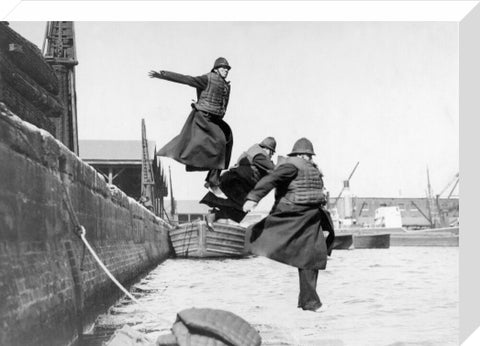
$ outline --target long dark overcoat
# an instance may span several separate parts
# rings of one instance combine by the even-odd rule
[[[219,209],[219,213],[218,218],[228,218],[236,222],[240,222],[245,217],[246,213],[242,211],[243,204],[248,193],[252,190],[255,185],[256,181],[253,177],[253,172],[251,166],[242,166],[234,167],[223,173],[220,178],[220,188],[224,194],[228,197],[227,199],[219,198],[209,191],[199,202],[214,208],[214,207]]]
[[[189,115],[179,135],[175,137],[163,147],[157,151],[157,155],[169,157],[185,165],[187,171],[205,171],[213,169],[224,169],[228,168],[230,162],[233,143],[233,138],[231,130],[228,124],[220,118],[212,116],[202,111],[194,109]]]
[[[248,194],[255,186],[259,179],[273,169],[274,165],[270,158],[263,154],[256,154],[253,159],[252,164],[247,157],[241,157],[237,165],[224,172],[220,178],[220,188],[228,199],[219,198],[210,192],[206,194],[200,202],[218,210],[216,213],[219,218],[227,218],[240,223],[246,214],[243,210],[243,205]],[[255,166],[255,171],[252,166]]]
[[[249,227],[246,241],[247,247],[253,254],[266,257],[298,268],[322,270],[326,268],[327,258],[327,246],[323,232],[329,230],[334,231],[327,213],[322,208],[289,204],[280,202],[274,206],[272,210],[268,216],[259,222]]]
[[[242,209],[245,199],[248,194],[255,186],[258,180],[254,178],[254,173],[252,167],[249,165],[241,165],[231,168],[230,170],[222,174],[220,181],[220,188],[231,201],[240,209]]]
[[[192,110],[179,134],[158,151],[156,155],[169,157],[185,165],[187,171],[207,171],[215,169],[221,170],[228,168],[230,162],[233,139],[231,128],[221,117],[196,109],[194,104],[192,104]],[[160,71],[158,78],[190,86],[196,88],[197,97],[208,87],[209,79],[207,74],[196,77],[181,74],[169,71]]]

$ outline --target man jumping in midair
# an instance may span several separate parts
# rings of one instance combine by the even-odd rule
[[[150,71],[149,76],[191,86],[197,89],[197,102],[191,104],[192,110],[179,134],[157,152],[156,155],[169,157],[185,165],[187,171],[208,171],[205,184],[207,188],[218,185],[221,169],[227,169],[230,161],[233,142],[232,132],[228,124],[223,120],[228,104],[230,92],[230,83],[226,79],[231,68],[226,59],[221,57],[216,59],[211,72],[197,77],[189,76],[167,71]]]

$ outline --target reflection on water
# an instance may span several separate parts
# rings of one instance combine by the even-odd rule
[[[307,312],[296,308],[298,292],[298,274],[295,268],[260,257],[241,259],[210,260],[170,259],[161,264],[132,289],[141,305],[123,301],[112,307],[109,314],[100,316],[96,326],[97,331],[103,328],[119,328],[126,324],[147,334],[153,341],[159,335],[169,332],[178,311],[192,307],[205,307],[228,310],[244,318],[259,331],[263,341],[261,345],[377,345],[381,346],[390,345],[459,345],[459,323],[458,258],[460,248],[401,248],[340,251],[334,252],[325,271],[320,271],[317,290],[324,305],[319,312]]]

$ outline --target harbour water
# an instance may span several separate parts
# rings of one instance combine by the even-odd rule
[[[323,303],[322,308],[317,312],[302,311],[296,307],[298,294],[298,274],[295,268],[260,257],[214,260],[169,259],[160,265],[131,289],[141,304],[120,300],[108,313],[99,317],[95,327],[96,331],[119,328],[126,324],[143,333],[153,342],[158,335],[168,333],[178,311],[193,307],[204,307],[227,310],[241,316],[258,330],[262,338],[262,345],[285,345],[378,346],[459,345],[459,279],[458,275],[459,247],[395,247],[388,249],[342,250],[333,252],[325,271],[320,271],[317,290]]]

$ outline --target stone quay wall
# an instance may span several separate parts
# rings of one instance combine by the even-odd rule
[[[78,224],[83,225],[86,231],[86,238],[106,266],[121,283],[128,285],[166,259],[171,252],[168,236],[170,225],[156,216],[120,191],[108,185],[100,174],[74,154],[47,132],[21,120],[0,102],[0,345],[49,346],[72,344],[96,315],[92,311],[104,308],[105,300],[118,298],[121,292],[101,269],[84,245],[78,234]]]

